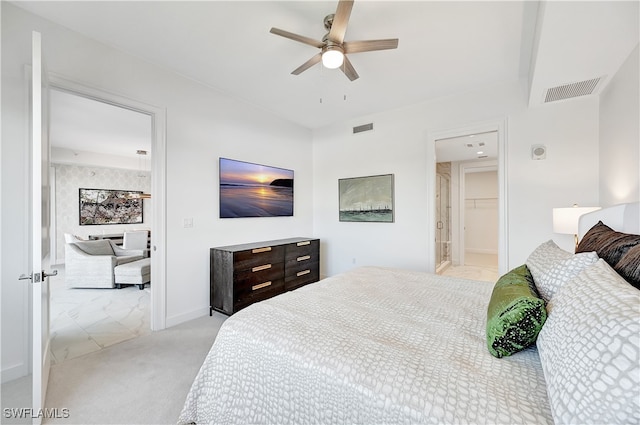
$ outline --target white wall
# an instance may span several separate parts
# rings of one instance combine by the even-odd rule
[[[637,45],[633,51],[600,96],[600,161],[599,165],[601,174],[600,189],[600,206],[609,206],[627,202],[632,202],[640,200],[640,130],[639,49]]]
[[[332,275],[360,265],[394,266],[427,271],[429,256],[433,255],[427,240],[428,197],[433,196],[433,188],[427,187],[427,134],[485,121],[507,119],[508,241],[508,267],[521,265],[537,245],[552,238],[567,249],[571,248],[571,238],[552,233],[551,211],[553,207],[596,203],[598,198],[598,98],[586,97],[527,109],[526,81],[515,81],[483,87],[474,91],[329,126],[314,131],[314,233],[324,241],[322,275]],[[395,224],[338,222],[337,209],[337,182],[338,178],[370,175],[395,173]],[[547,145],[547,160],[535,161],[530,158],[531,144]],[[368,122],[374,122],[374,131],[352,135],[351,127]]]
[[[488,254],[498,254],[498,176],[497,171],[486,171],[482,172],[465,172],[465,212],[464,216],[465,236],[465,252]]]
[[[166,322],[168,326],[208,313],[209,299],[209,248],[214,246],[296,236],[312,236],[312,152],[310,131],[214,90],[111,48],[28,13],[6,2],[2,2],[2,213],[2,371],[24,369],[27,356],[26,339],[26,286],[15,279],[27,270],[27,185],[26,162],[28,154],[27,84],[22,67],[29,62],[31,29],[42,32],[45,58],[49,71],[66,78],[107,92],[166,109],[167,183],[166,264],[167,286]],[[222,156],[295,170],[295,195],[294,217],[237,219],[218,219],[218,159]],[[193,218],[193,228],[183,228],[183,218]]]

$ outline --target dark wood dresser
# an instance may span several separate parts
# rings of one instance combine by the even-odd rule
[[[214,310],[230,315],[251,304],[319,280],[319,240],[307,238],[284,239],[213,248],[210,249],[210,316]]]

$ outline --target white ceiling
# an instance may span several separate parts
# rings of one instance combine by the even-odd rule
[[[323,21],[325,15],[335,12],[337,1],[121,1],[17,2],[16,5],[113,47],[172,70],[307,127],[313,128],[350,118],[413,104],[430,98],[449,95],[494,82],[518,78],[527,75],[537,8],[523,2],[391,1],[356,0],[350,18],[345,40],[400,38],[397,50],[353,54],[349,57],[361,78],[351,83],[339,70],[329,70],[317,65],[296,77],[290,72],[318,52],[316,48],[268,33],[272,26],[320,40],[325,32]]]
[[[297,76],[289,74],[317,52],[315,48],[268,33],[274,27],[318,39],[325,33],[322,18],[336,9],[337,1],[301,1],[18,1],[15,5],[118,49],[171,70],[306,127],[314,128],[439,97],[460,93],[495,82],[526,78],[537,91],[547,90],[549,84],[569,83],[606,74],[612,76],[638,42],[638,1],[614,2],[496,1],[395,1],[355,0],[345,40],[399,38],[399,47],[393,50],[352,54],[350,59],[361,78],[351,83],[340,70],[326,70],[319,64]]]
[[[151,151],[151,116],[58,90],[50,90],[50,142],[53,147],[70,150],[75,153],[84,152],[90,152],[127,157],[135,157],[137,150]]]

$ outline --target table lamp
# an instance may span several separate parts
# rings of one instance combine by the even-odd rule
[[[575,241],[575,249],[578,245],[578,231],[579,217],[584,214],[600,209],[600,207],[579,207],[576,203],[572,207],[562,208],[553,208],[553,232],[563,234],[573,234]]]

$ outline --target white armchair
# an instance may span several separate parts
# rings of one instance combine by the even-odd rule
[[[144,255],[142,250],[127,250],[115,245],[111,240],[101,240],[78,241],[65,244],[65,281],[68,287],[79,288],[115,288],[114,268],[118,265],[142,259]]]
[[[123,238],[123,249],[129,249],[142,250],[146,258],[148,251],[148,236],[149,232],[146,230],[142,230],[140,231],[125,231]]]

